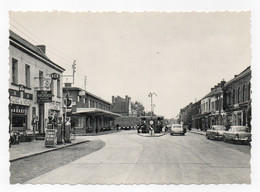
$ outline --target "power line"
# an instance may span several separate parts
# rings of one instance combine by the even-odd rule
[[[33,33],[21,24],[16,20],[13,18],[11,17],[9,18],[15,22],[24,29],[31,34],[37,39],[44,43],[44,44],[49,45],[47,46],[57,52],[61,52],[59,53],[63,56],[61,58],[68,60],[70,63],[73,59],[74,61],[74,59],[67,56],[60,51],[50,45],[38,37]],[[61,56],[56,55],[59,57]]]

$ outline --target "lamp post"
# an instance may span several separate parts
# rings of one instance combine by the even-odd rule
[[[149,93],[148,97],[151,97],[151,117],[152,117],[154,109],[152,108],[154,107],[153,103],[153,99],[152,99],[154,94],[156,96],[158,95],[155,93]]]

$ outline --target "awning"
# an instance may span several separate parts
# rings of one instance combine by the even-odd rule
[[[109,111],[96,108],[76,108],[76,114],[81,114],[96,115],[102,115],[112,117],[121,117],[122,115],[115,113]]]

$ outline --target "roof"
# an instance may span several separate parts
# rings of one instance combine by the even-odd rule
[[[220,87],[218,87],[214,89],[201,99],[201,100],[206,98],[209,97],[216,95],[222,92],[222,88]]]
[[[111,102],[105,100],[100,97],[93,94],[78,87],[63,87],[63,90],[69,90],[74,91],[72,90],[79,91],[83,91],[87,94],[91,96],[104,102],[111,105]]]
[[[248,67],[243,71],[237,75],[232,79],[225,84],[224,87],[226,87],[232,83],[233,82],[240,79],[241,78],[250,73],[251,73],[251,66]]]
[[[32,44],[15,33],[13,31],[9,30],[10,35],[9,38],[11,40],[12,40],[17,43],[21,45],[31,51],[35,54],[36,54],[41,58],[45,60],[55,67],[57,69],[63,72],[64,71],[66,70],[49,59],[46,55],[47,54],[44,54],[40,48]]]
[[[121,117],[121,115],[119,115],[119,114],[104,110],[96,108],[76,108],[76,113],[79,114],[93,114],[95,115],[99,114],[115,117]]]

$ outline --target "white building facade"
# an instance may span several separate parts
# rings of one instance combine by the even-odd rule
[[[10,30],[9,42],[10,40],[9,53],[9,64],[10,68],[9,89],[9,97],[10,101],[9,106],[9,116],[10,124],[9,131],[26,130],[33,130],[32,121],[33,117],[37,121],[36,128],[36,132],[44,134],[49,114],[54,113],[59,117],[63,116],[62,78],[62,74],[65,70],[65,69],[51,61],[45,54],[46,47],[44,45],[38,46],[33,45]]]

